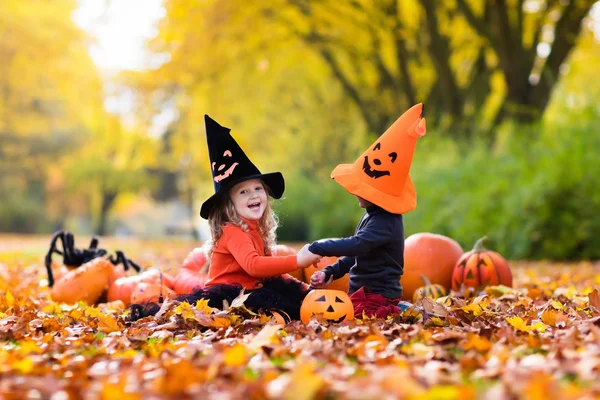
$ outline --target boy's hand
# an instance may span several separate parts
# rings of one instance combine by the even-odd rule
[[[325,287],[329,285],[333,280],[333,276],[332,274],[326,282],[327,274],[322,271],[316,271],[311,277],[310,282],[310,286],[316,289],[320,289]]]
[[[305,268],[314,263],[318,262],[322,257],[322,256],[314,254],[308,250],[309,244],[305,244],[298,253],[296,257],[297,257],[297,264],[299,268]]]

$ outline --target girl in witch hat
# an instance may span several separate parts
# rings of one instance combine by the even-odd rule
[[[279,172],[262,174],[246,155],[230,134],[230,129],[223,127],[205,114],[206,134],[215,193],[202,204],[200,213],[201,217],[208,220],[211,232],[211,239],[207,244],[207,251],[211,259],[206,286],[189,295],[180,296],[178,300],[194,303],[200,299],[208,299],[211,307],[221,308],[225,300],[229,304],[243,291],[250,294],[244,304],[250,310],[281,311],[292,319],[299,319],[300,306],[309,289],[308,285],[286,274],[300,268],[304,268],[318,261],[321,257],[310,252],[307,244],[294,256],[271,256],[271,247],[275,245],[277,220],[270,206],[269,196],[278,199],[282,197],[285,185],[283,175]],[[134,304],[131,317],[135,319],[158,312],[157,304],[150,308]]]
[[[337,256],[342,257],[335,263],[312,275],[310,283],[313,288],[321,288],[349,273],[350,281],[349,292],[355,311],[355,317],[361,318],[364,314],[368,316],[384,317],[400,312],[398,305],[402,295],[400,280],[403,273],[404,233],[402,214],[410,211],[416,207],[416,192],[409,173],[417,139],[426,134],[426,125],[423,116],[423,105],[418,103],[398,118],[379,139],[352,164],[337,165],[330,176],[350,193],[357,197],[359,206],[367,210],[359,223],[354,236],[346,238],[325,240],[313,242],[308,249],[312,252],[324,256]]]

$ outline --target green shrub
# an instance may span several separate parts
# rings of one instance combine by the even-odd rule
[[[458,144],[442,133],[430,131],[418,144],[411,172],[418,194],[418,207],[405,215],[405,235],[426,231],[447,235],[455,239],[468,251],[482,235],[489,235],[488,247],[500,252],[509,259],[542,259],[567,260],[600,258],[600,190],[596,180],[600,173],[600,136],[595,125],[594,113],[583,118],[574,116],[558,122],[523,126],[508,123],[497,132],[497,139],[493,148],[482,142]],[[280,240],[307,241],[327,237],[347,236],[352,234],[364,210],[360,209],[354,197],[328,178],[312,181],[301,176],[287,178],[286,199],[277,205],[282,224],[279,232]]]

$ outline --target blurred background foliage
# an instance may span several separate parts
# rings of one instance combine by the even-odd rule
[[[600,86],[596,71],[600,61],[600,10],[593,0],[348,0],[267,0],[256,2],[237,0],[164,0],[164,15],[146,49],[162,61],[144,69],[125,71],[107,80],[88,55],[89,35],[73,22],[72,15],[79,5],[73,0],[34,1],[4,0],[0,23],[0,232],[47,233],[59,228],[103,235],[126,234],[147,237],[170,235],[202,236],[197,214],[201,204],[212,192],[203,121],[205,113],[232,129],[232,134],[262,171],[282,170],[286,178],[286,198],[275,203],[281,222],[279,239],[287,242],[351,235],[362,213],[355,200],[328,177],[335,164],[353,162],[400,114],[417,102],[425,103],[429,134],[419,141],[411,172],[420,198],[418,208],[405,216],[406,234],[427,231],[449,235],[468,250],[477,238],[488,234],[491,247],[511,258],[600,259],[600,191],[594,177],[600,176],[599,149]],[[127,115],[108,112],[105,99],[108,88],[128,99]]]

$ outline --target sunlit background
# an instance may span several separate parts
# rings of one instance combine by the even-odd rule
[[[405,216],[406,235],[422,231],[446,234],[468,249],[477,238],[487,234],[493,247],[510,258],[600,259],[600,192],[596,177],[600,175],[600,85],[596,71],[600,61],[600,6],[592,0],[564,1],[387,0],[325,1],[293,0],[243,1],[129,0],[3,0],[0,23],[0,232],[45,235],[62,228],[83,235],[205,239],[207,232],[197,210],[212,191],[203,120],[206,113],[228,128],[262,172],[281,171],[286,178],[286,196],[274,204],[281,221],[280,240],[297,242],[352,234],[362,212],[355,200],[328,177],[337,163],[352,163],[400,114],[417,102],[425,103],[429,133],[418,144],[411,172],[418,192],[418,208]]]

